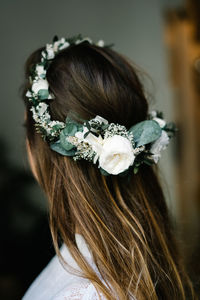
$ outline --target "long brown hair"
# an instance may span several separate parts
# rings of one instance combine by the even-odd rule
[[[129,181],[126,177],[112,176],[102,176],[97,166],[83,160],[74,162],[72,158],[62,156],[50,149],[47,142],[43,140],[40,134],[36,133],[28,100],[24,94],[30,86],[29,77],[32,66],[40,61],[42,48],[36,51],[28,58],[25,68],[26,81],[24,85],[23,96],[25,102],[27,118],[27,137],[34,160],[38,181],[48,197],[49,203],[50,226],[56,251],[60,256],[58,244],[60,238],[68,247],[71,253],[83,272],[82,276],[91,280],[98,292],[102,293],[109,299],[116,299],[115,292],[120,299],[128,299],[131,294],[137,299],[186,299],[186,290],[192,295],[192,288],[182,266],[174,238],[162,189],[158,178],[156,166],[142,165],[137,175],[132,174]],[[47,79],[51,90],[55,96],[54,100],[50,102],[50,111],[52,119],[64,121],[69,112],[73,111],[83,119],[90,119],[99,115],[112,122],[124,125],[128,128],[136,123],[146,119],[148,112],[148,103],[145,97],[143,88],[133,64],[126,58],[110,48],[92,45],[86,42],[77,45],[73,45],[61,51],[52,62],[47,72]],[[103,280],[99,278],[81,254],[76,244],[75,235],[77,230],[83,235],[91,251],[94,261]]]

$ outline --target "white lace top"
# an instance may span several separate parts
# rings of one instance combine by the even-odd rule
[[[87,300],[95,300],[99,299],[98,294],[93,284],[89,280],[67,272],[64,268],[59,261],[57,256],[54,256],[47,266],[44,269],[31,285],[27,291],[22,299],[25,300]],[[78,247],[84,256],[96,272],[98,272],[95,266],[90,252],[82,235],[76,233],[76,239]],[[67,263],[74,268],[81,270],[78,266],[65,245],[61,246],[61,253]],[[104,300],[106,299],[102,294],[100,300]]]

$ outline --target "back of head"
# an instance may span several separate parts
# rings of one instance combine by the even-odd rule
[[[89,278],[98,290],[102,292],[108,299],[116,299],[113,289],[120,299],[129,299],[129,295],[133,295],[138,299],[185,299],[185,289],[189,284],[180,263],[174,239],[170,229],[170,223],[163,193],[156,172],[156,167],[143,164],[137,174],[132,174],[130,178],[115,176],[105,176],[101,174],[96,166],[84,160],[74,161],[70,157],[62,156],[50,149],[48,143],[35,131],[34,121],[30,112],[31,105],[27,100],[25,93],[30,86],[29,77],[31,68],[40,61],[41,53],[44,47],[34,52],[28,59],[26,65],[26,81],[23,95],[26,107],[27,123],[27,137],[33,157],[38,180],[48,197],[50,210],[50,224],[55,248],[59,254],[58,237],[60,236],[83,271],[85,277]],[[71,111],[84,120],[89,120],[98,114],[110,122],[122,124],[128,128],[141,121],[146,120],[148,112],[148,104],[144,94],[142,85],[132,64],[124,57],[108,47],[100,47],[89,43],[85,41],[77,45],[72,45],[57,54],[47,71],[48,86],[56,98],[49,103],[52,119],[63,121]],[[110,285],[112,290],[100,280],[84,259],[77,247],[75,239],[75,232],[80,232],[84,237],[92,252],[95,263],[104,281]]]

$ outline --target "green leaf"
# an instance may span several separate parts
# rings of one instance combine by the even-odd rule
[[[88,129],[89,131],[91,128],[91,126],[89,122],[87,120],[86,122],[86,126]]]
[[[151,165],[155,162],[153,160],[146,158],[143,160],[145,164],[150,165]]]
[[[176,123],[170,122],[166,124],[163,128],[163,130],[168,131],[174,132],[177,131],[177,128],[175,124]]]
[[[84,134],[84,139],[89,135],[90,131],[89,131]]]
[[[64,131],[65,131],[66,128],[60,132],[60,143],[63,148],[68,151],[69,151],[74,148],[74,145],[70,143],[67,139],[67,137],[70,135],[66,135]]]
[[[111,175],[102,168],[100,168],[100,170],[101,174],[105,176],[108,176]]]
[[[129,168],[124,171],[118,174],[120,177],[124,177],[128,175],[130,171],[130,168]]]
[[[110,43],[112,44],[105,45],[105,47],[110,48],[114,47],[116,45],[114,43]]]
[[[136,173],[137,175],[139,168],[138,167],[134,167],[133,171],[135,175]]]
[[[136,147],[150,143],[157,139],[161,136],[162,129],[161,128],[157,122],[153,120],[145,120],[131,127],[129,130],[133,135],[134,142],[136,143]]]
[[[42,89],[38,91],[38,98],[41,100],[48,99],[49,93],[50,92],[46,89]]]
[[[50,148],[54,151],[64,156],[74,156],[76,151],[75,149],[70,150],[68,151],[62,147],[61,142],[60,144],[60,140],[57,141],[57,142],[50,144]]]
[[[58,41],[58,36],[56,35],[54,35],[53,39],[53,43],[56,43],[54,42]]]
[[[71,119],[68,115],[65,120],[65,122],[66,124],[71,123],[73,123],[73,119]]]
[[[109,126],[109,124],[105,124],[101,125],[102,130],[106,130]]]
[[[74,136],[77,131],[79,131],[79,129],[77,125],[73,123],[68,123],[70,124],[66,124],[66,126],[63,130],[63,134],[66,136]]]
[[[68,116],[67,117],[65,121],[66,125],[67,128],[70,124],[76,125],[75,126],[77,127],[77,131],[83,131],[83,125],[75,121]]]
[[[163,119],[164,119],[164,117],[163,112],[157,110],[156,113],[157,113],[157,117]]]
[[[53,130],[57,131],[63,128],[63,125],[61,124],[56,124],[52,126]]]
[[[46,75],[47,74],[41,74],[40,77],[44,79],[45,79]],[[45,97],[45,99],[46,99],[46,98]]]

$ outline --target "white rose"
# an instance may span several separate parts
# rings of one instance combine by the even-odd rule
[[[131,142],[126,138],[119,135],[115,135],[113,136],[108,138],[104,140],[103,145],[99,159],[99,167],[100,167],[110,174],[116,175],[126,170],[133,164],[135,157],[133,152],[133,148]]]
[[[154,117],[153,120],[157,122],[160,126],[162,128],[166,125],[166,121],[160,118],[156,117]]]
[[[32,91],[36,94],[37,94],[39,90],[43,89],[48,90],[49,85],[48,84],[47,80],[45,79],[40,79],[36,81],[35,81],[32,86]]]
[[[150,149],[150,152],[153,153],[153,156],[152,156],[155,162],[156,163],[157,163],[160,157],[161,156],[160,151],[165,149],[169,142],[169,138],[167,132],[164,130],[162,130],[162,133],[159,139],[156,140],[152,145]]]

